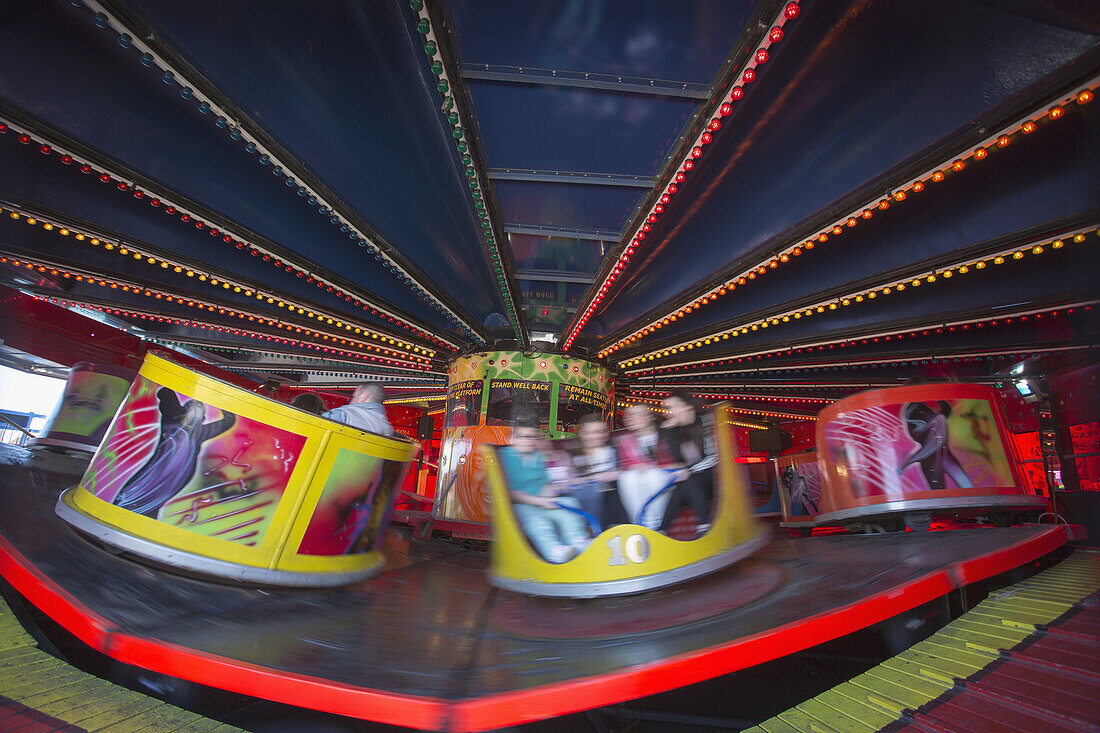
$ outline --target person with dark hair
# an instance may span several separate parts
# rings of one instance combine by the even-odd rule
[[[547,474],[545,457],[536,449],[541,435],[536,420],[518,422],[513,428],[512,444],[500,449],[498,453],[509,487],[516,515],[528,539],[541,556],[552,563],[563,563],[585,549],[590,541],[582,515],[563,507],[581,508],[575,497],[559,497]]]
[[[382,403],[384,398],[384,389],[381,384],[374,382],[367,382],[357,388],[348,404],[323,412],[320,416],[369,432],[387,436],[393,435],[394,431],[388,420]]]
[[[710,527],[713,492],[713,468],[717,463],[717,454],[712,442],[713,436],[708,433],[693,399],[684,392],[674,391],[663,401],[669,415],[660,430],[672,454],[674,462],[679,468],[674,477],[677,483],[671,492],[660,527],[661,531],[667,531],[675,517],[684,506],[690,506],[698,517],[697,535],[703,535]]]
[[[320,415],[326,410],[326,406],[322,398],[313,393],[307,392],[302,392],[293,398],[289,405],[293,407],[313,414]]]
[[[571,482],[573,495],[584,510],[597,518],[602,528],[629,521],[615,485],[619,477],[617,452],[610,444],[610,435],[607,424],[598,413],[581,416],[576,428],[581,450],[571,456],[572,475]]]

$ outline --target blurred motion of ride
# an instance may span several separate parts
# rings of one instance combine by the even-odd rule
[[[394,496],[417,446],[407,439],[370,434],[247,391],[150,353],[79,483],[59,496],[55,512],[73,527],[110,548],[188,574],[252,583],[294,586],[337,586],[365,578],[379,571],[386,560],[375,546],[388,522]]]
[[[540,596],[587,598],[638,593],[679,583],[722,569],[760,550],[771,539],[767,530],[755,519],[748,496],[748,481],[736,463],[727,406],[721,403],[714,408],[715,442],[718,454],[710,528],[694,539],[680,540],[638,524],[626,523],[605,527],[592,526],[594,537],[585,549],[566,562],[552,563],[540,556],[527,537],[512,503],[509,479],[495,446],[481,446],[491,495],[493,539],[490,549],[489,583],[508,590]],[[565,441],[551,441],[556,451]],[[698,518],[701,526],[707,522],[704,518]]]
[[[1048,506],[1046,497],[1032,493],[1024,479],[999,394],[989,386],[947,383],[874,390],[860,393],[834,403],[819,414],[816,435],[817,452],[778,458],[776,466],[783,510],[782,527],[797,529],[806,537],[814,527],[843,526],[853,531],[872,532],[927,529],[933,518],[948,517],[981,518],[1000,527],[1037,516]]]

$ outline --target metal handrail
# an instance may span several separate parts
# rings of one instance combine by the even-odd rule
[[[26,435],[31,438],[36,438],[37,436],[23,427],[18,424],[10,418],[0,412],[0,419],[9,424]]]

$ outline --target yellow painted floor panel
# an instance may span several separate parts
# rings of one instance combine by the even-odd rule
[[[108,733],[133,733],[140,731],[233,733],[239,729],[179,708],[80,671],[38,648],[33,638],[23,629],[7,604],[0,598],[0,730],[12,730],[34,721],[33,730],[94,731]]]
[[[863,674],[750,729],[744,733],[785,733],[789,731],[869,731],[898,725],[906,712],[915,710],[937,698],[963,680],[1002,658],[1003,652],[1011,649],[1041,628],[1062,616],[1100,588],[1100,552],[1078,550],[1057,565],[1013,586],[992,593],[973,609],[947,625],[931,637]]]

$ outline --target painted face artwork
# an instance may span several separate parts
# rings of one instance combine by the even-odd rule
[[[304,436],[208,405],[138,376],[80,483],[100,499],[122,508],[192,532],[252,547],[261,541],[285,490],[306,441]]]
[[[837,480],[844,482],[855,499],[881,495],[900,497],[918,491],[979,491],[984,489],[1015,486],[1010,464],[989,400],[968,398],[962,399],[916,401],[859,408],[841,413],[830,419],[825,426],[825,447],[837,473]]]
[[[212,422],[204,422],[205,411],[202,403],[193,400],[182,406],[175,391],[162,387],[157,393],[161,423],[157,444],[152,454],[143,465],[126,483],[114,498],[114,503],[124,509],[155,518],[163,505],[189,482],[197,467],[197,460],[200,449],[206,441],[226,431],[235,421],[236,415],[223,411],[221,418]]]
[[[909,436],[920,445],[906,458],[898,468],[899,475],[911,464],[918,464],[929,489],[940,490],[946,487],[945,476],[949,476],[959,488],[970,488],[974,485],[949,447],[949,432],[947,419],[951,412],[950,404],[940,400],[938,413],[925,403],[907,403],[901,411]]]

